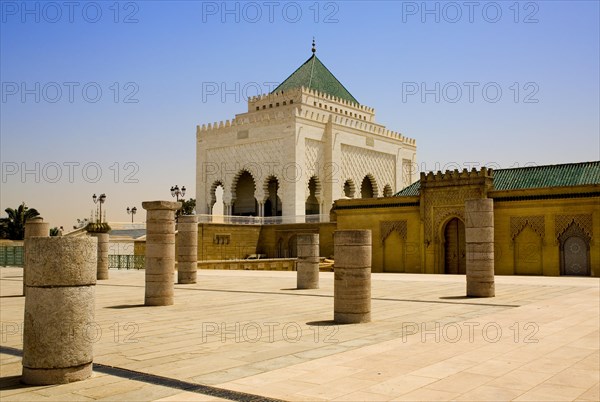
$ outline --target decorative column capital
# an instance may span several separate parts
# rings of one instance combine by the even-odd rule
[[[146,210],[177,210],[182,208],[182,202],[166,201],[142,201],[142,207]]]

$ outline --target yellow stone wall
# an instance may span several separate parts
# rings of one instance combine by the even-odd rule
[[[277,255],[279,239],[281,239],[285,250],[288,248],[290,237],[299,233],[319,233],[319,254],[323,257],[329,257],[333,255],[333,234],[336,229],[336,223],[305,223],[302,224],[265,225],[262,227],[259,244],[257,249],[257,253],[267,254],[270,258],[275,257],[285,257],[281,255]]]
[[[282,239],[287,250],[290,237],[298,233],[320,233],[320,256],[333,257],[333,234],[335,230],[352,229],[368,229],[372,231],[373,248],[372,253],[372,272],[438,273],[444,272],[434,264],[443,252],[442,246],[434,243],[427,244],[424,234],[424,227],[421,217],[422,210],[420,196],[367,199],[337,200],[332,218],[337,222],[314,224],[257,225],[199,224],[198,261],[243,259],[252,254],[265,254],[270,258],[289,256],[278,255],[278,240]],[[490,191],[487,195],[494,200],[495,271],[496,275],[546,275],[555,276],[561,274],[561,256],[556,225],[557,217],[585,216],[591,218],[586,224],[591,233],[589,248],[591,275],[600,278],[600,200],[598,196],[600,185],[565,188],[554,188],[538,190]],[[134,248],[136,255],[144,254],[145,242],[136,240]],[[229,239],[226,245],[221,239]],[[212,262],[206,268],[215,266]]]
[[[336,227],[336,223],[316,223],[269,225],[241,225],[208,223],[199,225],[198,248],[198,261],[215,260],[243,259],[252,254],[265,254],[270,258],[282,258],[291,257],[287,255],[278,255],[278,241],[282,240],[283,249],[287,252],[291,236],[301,233],[320,233],[320,255],[326,257],[333,255],[333,233]]]
[[[419,206],[398,206],[398,198],[385,198],[381,199],[341,200],[336,202],[336,207],[352,206],[354,209],[336,209],[337,230],[368,229],[372,231],[372,272],[396,272],[419,273],[424,272],[423,255],[422,233]],[[402,236],[397,227],[404,226],[393,223],[406,221],[406,236]],[[402,200],[406,203],[414,203],[418,201],[418,197],[411,197],[411,200]],[[362,205],[376,205],[378,208],[371,208],[358,209]],[[386,237],[387,232],[386,227],[393,228]]]
[[[600,277],[600,199],[596,197],[579,198],[541,199],[517,201],[494,201],[495,244],[495,272],[499,275],[508,275],[519,274],[559,276],[561,264],[560,247],[556,232],[556,220],[557,216],[591,215],[592,236],[590,243],[590,260],[591,276]],[[533,191],[513,192],[494,192],[490,194],[493,198],[520,196],[525,197],[532,195]],[[546,195],[558,194],[565,191],[560,189],[545,191]],[[580,188],[580,193],[593,192],[595,187]],[[524,228],[515,236],[517,229],[527,221]],[[537,267],[541,267],[542,272],[536,271]],[[511,217],[514,228],[511,229]]]
[[[296,271],[296,258],[292,259],[280,259],[236,260],[222,261],[224,260],[216,261],[198,261],[198,269],[215,269],[238,270],[265,270],[288,271]]]
[[[134,255],[145,255],[146,245],[146,241],[144,240],[134,240]]]
[[[561,262],[560,245],[557,238],[556,217],[591,216],[590,228],[592,233],[589,249],[591,276],[600,277],[600,199],[597,195],[600,185],[564,188],[510,191],[490,191],[488,196],[494,199],[495,247],[495,274],[500,275],[526,274],[556,276],[561,274]],[[443,253],[442,245],[431,244],[427,245],[424,235],[420,206],[402,205],[420,202],[420,197],[396,197],[389,199],[336,200],[335,214],[338,229],[371,229],[373,239],[372,272],[442,273],[434,265],[435,257]],[[383,240],[392,222],[406,222],[406,239],[395,230]],[[525,200],[513,200],[516,196]],[[539,199],[525,199],[535,196]]]
[[[256,254],[260,233],[261,225],[243,225],[213,224],[199,224],[198,243],[198,261],[211,260],[244,259],[249,255]]]

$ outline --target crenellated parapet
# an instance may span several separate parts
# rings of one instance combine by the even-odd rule
[[[302,88],[273,93],[263,94],[251,97],[248,100],[248,113],[264,111],[264,110],[269,111],[270,109],[283,107],[302,103]]]
[[[464,169],[460,172],[458,169],[452,170],[448,170],[443,173],[440,170],[435,173],[431,172],[427,173],[421,172],[420,177],[421,189],[426,190],[430,188],[451,186],[478,185],[483,185],[489,188],[493,185],[494,170],[483,166],[479,171],[475,168],[470,170]]]
[[[248,99],[248,113],[253,112],[291,105],[300,103],[346,116],[355,118],[366,121],[374,121],[375,109],[367,106],[354,103],[327,93],[312,89],[301,87],[300,88],[255,96]]]
[[[380,124],[375,123],[375,109],[367,106],[361,105],[321,92],[312,89],[300,88],[292,91],[288,91],[287,96],[294,98],[301,96],[301,106],[298,110],[298,116],[303,118],[322,123],[326,123],[330,121],[336,125],[367,132],[371,134],[386,137],[400,141],[409,146],[416,147],[416,140],[405,136],[398,132],[393,131]],[[255,97],[256,101],[268,102],[255,107],[269,108],[272,102],[282,105],[281,98],[277,97],[283,94],[276,93]],[[275,102],[279,99],[281,102]]]
[[[242,129],[256,124],[273,122],[275,121],[288,119],[298,115],[298,108],[295,107],[287,110],[275,110],[264,113],[254,114],[248,113],[237,115],[234,119],[199,125],[197,125],[196,134],[198,138],[204,135],[208,135],[212,133],[216,134],[220,132],[229,130],[233,128],[238,129]]]
[[[197,127],[197,138],[212,133],[216,134],[224,130],[228,130],[233,127],[243,130],[245,126],[286,119],[296,116],[324,124],[330,122],[335,125],[365,132],[371,135],[385,137],[401,142],[410,147],[416,147],[416,140],[405,136],[398,132],[390,130],[374,121],[375,110],[367,106],[357,104],[323,92],[303,87],[291,90],[259,95],[248,99],[248,112],[237,115],[234,119],[205,124]]]
[[[479,170],[473,167],[470,171],[466,168],[461,171],[457,169],[453,170],[446,170],[443,174],[440,170],[435,173],[431,172],[427,173],[421,172],[421,176],[420,179],[422,184],[429,181],[435,181],[454,180],[459,179],[482,178],[482,177],[493,178],[493,169],[491,168],[483,167]]]
[[[398,132],[390,130],[379,124],[365,122],[358,120],[341,116],[332,116],[332,123],[343,126],[368,132],[372,134],[386,137],[401,141],[407,145],[414,146],[416,147],[416,140],[405,136]]]

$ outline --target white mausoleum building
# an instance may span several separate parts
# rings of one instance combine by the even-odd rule
[[[313,42],[312,56],[271,93],[249,99],[247,112],[236,115],[234,119],[197,127],[197,175],[196,180],[197,214],[211,214],[216,200],[216,188],[223,187],[224,215],[261,216],[293,216],[319,214],[328,214],[334,200],[342,198],[365,198],[390,196],[415,181],[416,141],[389,130],[375,121],[375,110],[358,102],[316,56]]]

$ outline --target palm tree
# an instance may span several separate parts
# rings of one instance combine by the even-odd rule
[[[27,220],[40,215],[36,209],[27,207],[24,202],[16,209],[8,208],[4,210],[8,216],[0,219],[0,225],[3,237],[13,240],[24,240],[25,224]]]

